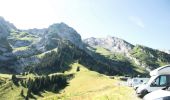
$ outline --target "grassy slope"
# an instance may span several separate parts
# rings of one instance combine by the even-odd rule
[[[55,94],[44,97],[43,100],[59,100],[57,99],[66,100],[109,100],[125,100],[126,97],[126,100],[138,100],[138,98],[136,97],[134,92],[132,88],[126,86],[122,86],[118,84],[122,82],[121,81],[117,79],[111,79],[107,76],[103,75],[93,71],[90,71],[83,66],[76,63],[71,66],[73,67],[71,71],[65,73],[75,73],[75,78],[71,80],[70,79],[70,84],[65,89],[60,92],[60,94]],[[80,72],[76,72],[77,65],[78,66],[80,66]],[[41,97],[40,99],[42,99]]]
[[[43,94],[42,92],[42,96],[35,95],[33,96],[37,98],[40,100],[59,100],[57,99],[64,100],[125,100],[126,97],[126,100],[138,100],[138,98],[136,97],[134,92],[132,88],[125,86],[120,85],[120,83],[122,83],[116,76],[115,79],[110,79],[109,77],[87,69],[83,66],[79,64],[75,63],[70,66],[73,68],[69,71],[65,72],[65,74],[74,73],[75,73],[75,78],[71,79],[68,86],[58,94],[46,91]],[[0,99],[5,100],[21,100],[25,99],[20,95],[22,88],[24,91],[25,96],[26,94],[27,89],[21,86],[17,87],[8,79],[12,76],[8,75],[0,74],[0,79],[3,79],[5,83],[4,82],[1,86],[0,84]],[[76,73],[76,69],[78,65],[80,67],[80,71]],[[27,76],[30,77],[30,75]]]
[[[139,45],[136,45],[133,49],[131,53],[131,55],[137,59],[146,66],[150,66],[150,69],[154,69],[160,66],[162,66],[170,64],[170,55],[164,52],[158,50],[143,46]]]

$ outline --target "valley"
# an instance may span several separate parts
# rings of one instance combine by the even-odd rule
[[[149,76],[149,71],[159,67],[170,63],[170,54],[163,51],[140,45],[135,45],[128,42],[122,39],[115,37],[111,36],[102,38],[97,38],[93,37],[82,40],[81,35],[74,29],[63,22],[59,23],[55,23],[46,28],[39,29],[35,29],[37,28],[25,30],[17,29],[13,24],[8,22],[2,17],[0,17],[0,98],[3,100],[28,100],[32,99],[45,100],[110,100],[124,100],[126,97],[126,100],[141,100],[135,95],[135,91],[130,87],[126,86],[120,78],[125,76],[134,77],[140,76],[144,77]]]

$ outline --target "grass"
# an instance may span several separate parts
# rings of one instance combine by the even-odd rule
[[[72,70],[64,73],[75,73],[75,78],[71,80],[70,79],[69,85],[65,89],[60,92],[60,94],[46,95],[46,97],[44,98],[39,98],[39,100],[59,100],[57,99],[66,100],[126,100],[139,100],[136,96],[134,91],[132,88],[125,86],[120,85],[121,81],[118,79],[111,79],[107,76],[103,75],[93,71],[90,71],[83,66],[76,63],[72,65]],[[80,68],[80,72],[76,72],[76,69],[78,65]]]
[[[85,67],[77,63],[74,63],[69,66],[73,68],[69,71],[67,71],[63,74],[67,74],[74,73],[75,75],[75,77],[69,81],[69,85],[64,89],[58,93],[57,94],[52,92],[45,91],[41,93],[41,96],[37,95],[33,95],[39,100],[126,100],[139,100],[136,96],[134,90],[131,88],[120,84],[124,83],[118,79],[120,78],[116,77],[118,76],[113,76],[116,78],[112,79],[108,76],[92,71],[89,70]],[[27,89],[21,86],[16,86],[10,81],[11,75],[5,74],[0,74],[0,79],[5,77],[4,82],[1,86],[0,84],[0,98],[3,100],[21,100],[25,99],[20,95],[22,88],[24,91],[24,95],[26,95]],[[28,75],[24,77],[34,77],[34,75],[32,74],[28,74]],[[78,73],[76,70],[78,66],[80,67],[80,71]],[[23,77],[19,75],[18,75],[18,77]],[[53,73],[56,74],[58,73]]]
[[[14,48],[14,51],[24,51],[29,49],[29,46],[24,46],[26,47],[22,47]]]
[[[23,100],[24,99],[20,94],[20,93],[22,89],[23,88],[20,88],[16,86],[11,82],[10,81],[0,87],[0,96],[1,100]],[[24,93],[26,93],[26,89],[24,88],[23,87]]]
[[[6,78],[10,79],[12,75],[8,74],[0,74],[0,78]]]

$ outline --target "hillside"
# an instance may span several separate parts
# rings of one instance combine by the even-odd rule
[[[133,58],[138,59],[139,63],[141,63],[141,66],[148,66],[145,68],[149,68],[147,69],[152,70],[160,66],[167,65],[170,63],[170,54],[168,54],[164,52],[158,50],[143,46],[139,45],[136,45],[132,50],[130,53],[132,57],[135,57]]]
[[[56,94],[57,93],[48,90],[42,91],[40,95],[32,94],[31,100],[37,98],[35,99],[42,100],[56,100],[60,99],[65,100],[89,100],[106,100],[110,99],[119,100],[117,99],[124,100],[122,99],[126,98],[126,100],[139,100],[135,95],[135,93],[132,88],[122,85],[121,86],[122,81],[120,81],[118,77],[113,77],[116,79],[113,79],[108,76],[92,71],[89,70],[85,67],[77,63],[75,63],[70,65],[72,70],[65,72],[65,75],[72,74],[74,74],[74,78],[70,80],[69,79],[68,86],[64,89],[60,91],[60,92]],[[23,89],[23,95],[26,96],[27,94],[28,89],[24,87],[21,85],[17,86],[13,84],[9,78],[11,78],[11,76],[2,74],[0,76],[2,80],[4,76],[6,79],[6,83],[2,83],[0,87],[0,95],[1,99],[16,100],[21,100],[25,97],[22,97],[21,92]],[[28,74],[27,76],[23,76],[26,78],[31,77],[35,77],[35,75]],[[77,67],[81,68],[80,69],[80,71],[76,72]],[[21,77],[21,74],[20,76],[17,77]],[[51,75],[56,75],[54,74],[53,74]]]

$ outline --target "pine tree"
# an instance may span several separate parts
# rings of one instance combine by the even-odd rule
[[[78,66],[76,70],[78,73],[80,71],[80,67]]]
[[[13,74],[12,76],[12,80],[14,84],[18,86],[19,84],[18,85],[18,80],[16,76],[16,75]]]

